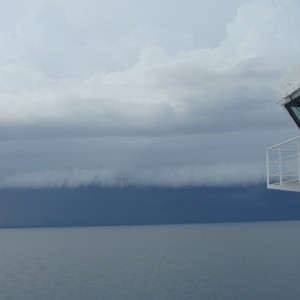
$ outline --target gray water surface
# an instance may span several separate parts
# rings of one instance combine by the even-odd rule
[[[219,224],[106,227],[15,229],[0,229],[0,299],[20,299],[24,300],[49,299],[53,300],[60,299],[68,300],[87,299],[117,300],[152,299],[166,300],[183,299],[227,300],[260,299],[300,299],[300,221],[287,222],[245,223]]]

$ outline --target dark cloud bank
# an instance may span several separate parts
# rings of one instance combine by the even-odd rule
[[[139,187],[106,188],[94,187],[70,189],[0,189],[0,227],[7,227],[89,226],[126,225],[173,224],[224,222],[262,221],[279,220],[291,220],[300,219],[300,203],[299,194],[267,190],[264,185],[255,185],[247,187],[198,188],[155,188]]]
[[[299,15],[299,2],[295,0],[278,1],[266,0],[245,1],[230,18],[226,12],[230,1],[219,10],[210,2],[214,17],[209,32],[199,13],[203,11],[199,1],[192,1],[192,6],[180,1],[170,2],[174,9],[169,13],[169,1],[124,1],[125,9],[115,10],[122,4],[112,0],[101,6],[102,1],[53,1],[28,0],[0,3],[2,14],[0,21],[0,166],[0,227],[162,224],[299,219],[300,215],[299,194],[268,191],[265,186],[265,148],[296,135],[291,122],[275,102],[280,97],[279,84],[281,76],[300,62]],[[217,25],[225,29],[219,32]]]
[[[280,98],[279,83],[282,76],[299,63],[300,41],[298,31],[300,25],[298,0],[254,0],[250,1],[234,0],[221,4],[215,0],[197,1],[160,1],[96,1],[21,0],[0,3],[0,127],[0,188],[76,188],[92,185],[115,187],[122,185],[136,185],[172,187],[195,186],[224,186],[262,183],[265,177],[265,148],[294,136],[291,122],[275,102]]]

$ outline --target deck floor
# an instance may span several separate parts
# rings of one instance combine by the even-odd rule
[[[284,190],[289,191],[300,192],[300,183],[298,181],[294,181],[292,182],[285,182],[281,184],[271,184],[267,187],[270,189]]]

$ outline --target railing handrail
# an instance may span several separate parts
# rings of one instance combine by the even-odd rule
[[[267,184],[268,188],[279,188],[285,190],[295,190],[300,191],[300,135],[291,139],[285,141],[281,143],[266,149],[267,161]],[[299,182],[299,187],[294,184],[291,188],[291,183],[295,182],[293,183]]]
[[[273,146],[266,149],[267,151],[270,150],[274,150],[272,149],[276,150],[280,150],[279,149],[275,149],[273,148],[279,147],[287,143],[291,142],[300,138],[300,136],[298,136],[296,137],[291,139],[283,142],[279,144]],[[282,150],[284,150],[283,148]]]

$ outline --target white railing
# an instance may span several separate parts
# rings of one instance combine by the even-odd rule
[[[273,188],[287,190],[300,190],[300,136],[266,149],[267,161],[267,188]]]

